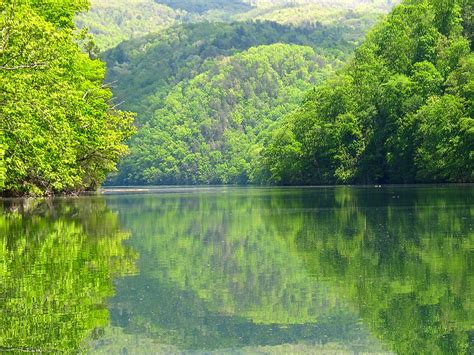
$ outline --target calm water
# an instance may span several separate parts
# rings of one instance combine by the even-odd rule
[[[148,353],[338,353],[462,354],[474,352],[474,186],[454,187],[318,188],[273,189],[269,188],[174,188],[149,191],[109,191],[101,196],[47,200],[0,200],[0,350],[13,350],[134,354]]]

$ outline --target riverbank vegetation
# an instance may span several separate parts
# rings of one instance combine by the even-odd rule
[[[433,1],[405,1],[371,31],[363,45],[358,48],[352,61],[328,81],[310,92],[299,109],[285,118],[279,128],[272,132],[261,155],[261,169],[260,181],[281,184],[385,183],[442,182],[472,182],[474,178],[474,99],[473,94],[474,74],[472,2],[463,0]]]
[[[128,149],[122,142],[132,134],[132,114],[115,109],[110,89],[103,81],[105,74],[105,65],[99,60],[93,59],[81,51],[79,41],[86,47],[87,36],[82,32],[78,32],[72,22],[76,13],[87,9],[87,1],[59,0],[43,2],[25,0],[21,1],[6,1],[0,3],[0,131],[0,193],[4,195],[39,195],[63,192],[72,192],[97,188]]]

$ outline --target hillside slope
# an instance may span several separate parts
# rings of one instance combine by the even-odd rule
[[[296,108],[304,92],[321,79],[321,70],[328,64],[325,58],[317,55],[311,47],[281,44],[275,45],[255,47],[233,56],[216,59],[209,65],[209,69],[187,82],[182,82],[175,86],[163,101],[163,107],[155,111],[152,119],[145,124],[131,142],[131,154],[122,162],[119,175],[115,180],[120,183],[147,184],[243,183],[247,182],[252,169],[253,156],[261,149],[260,140],[271,125],[281,117]]]
[[[121,42],[132,38],[136,38],[150,33],[159,31],[181,22],[186,19],[187,13],[183,11],[176,10],[151,0],[91,0],[91,8],[89,12],[79,14],[76,18],[76,23],[79,28],[88,28],[90,32],[94,35],[95,41],[98,46],[102,50],[116,46]]]
[[[178,24],[203,22],[204,21],[228,22],[258,20],[272,21],[287,24],[294,24],[298,25],[317,22],[326,24],[333,23],[352,23],[354,31],[364,26],[354,21],[354,17],[372,24],[379,14],[387,12],[395,1],[379,0],[368,2],[362,0],[341,0],[329,1],[325,0],[289,1],[205,0],[195,0],[189,1],[175,0],[92,0],[91,8],[89,12],[81,14],[75,19],[79,28],[87,27],[94,36],[100,49],[104,50],[115,47],[122,41],[158,32]]]
[[[209,60],[223,56],[229,56],[256,46],[278,43],[296,44],[309,46],[331,58],[334,64],[341,63],[355,46],[350,29],[342,27],[324,26],[298,28],[267,22],[250,22],[226,24],[205,22],[174,27],[166,31],[123,43],[115,48],[104,53],[103,58],[108,64],[108,81],[113,83],[117,102],[123,102],[122,107],[138,113],[138,122],[146,122],[155,108],[160,105],[161,100],[173,86],[181,81],[190,79],[206,70]]]
[[[294,27],[268,22],[226,23],[204,23],[183,25],[160,33],[124,43],[104,54],[109,70],[108,80],[114,83],[114,92],[121,106],[138,113],[137,122],[140,132],[130,143],[132,155],[122,162],[119,175],[110,181],[116,184],[178,183],[247,183],[252,170],[254,152],[250,154],[250,148],[260,150],[259,143],[273,123],[293,110],[303,97],[306,90],[320,82],[349,56],[356,43],[350,29],[334,26]],[[294,67],[291,71],[281,69],[286,65],[283,61],[297,58],[301,68]],[[242,52],[251,57],[252,65],[243,65],[238,56]],[[235,127],[227,123],[237,120],[244,122],[243,126]],[[311,55],[306,54],[301,58],[300,48],[313,51]],[[208,133],[216,127],[221,127],[218,136]],[[301,71],[297,81],[293,75],[297,69]],[[191,126],[198,127],[196,131],[185,131]],[[267,72],[273,80],[261,76]],[[218,102],[210,102],[208,97],[214,97]],[[175,135],[182,129],[186,132],[181,135]],[[169,163],[167,167],[163,166],[165,160]],[[234,63],[239,69],[232,70]],[[240,129],[238,137],[233,134]],[[192,174],[192,167],[198,169]],[[164,156],[172,156],[169,161]],[[277,74],[271,74],[275,69]]]
[[[262,157],[260,181],[286,184],[379,183],[446,182],[474,182],[474,73],[472,0],[430,1],[413,0],[403,2],[369,34],[364,44],[356,50],[355,58],[333,78],[309,94],[298,111],[287,117],[269,140]]]

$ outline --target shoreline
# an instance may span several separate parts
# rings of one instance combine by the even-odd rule
[[[355,188],[368,189],[375,188],[379,189],[392,188],[425,188],[464,187],[474,187],[474,183],[415,183],[411,184],[354,184],[332,185],[270,185],[175,185],[154,185],[132,186],[105,186],[93,191],[83,191],[65,192],[53,194],[49,193],[44,195],[23,195],[19,194],[5,195],[0,195],[0,201],[28,199],[72,198],[120,194],[136,194],[159,193],[174,193],[211,191],[231,189],[278,189],[282,190],[303,189],[345,188]]]

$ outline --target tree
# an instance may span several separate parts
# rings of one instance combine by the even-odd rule
[[[103,82],[105,71],[104,65],[98,60],[91,59],[79,49],[72,20],[75,13],[86,8],[87,2],[70,0],[43,2],[30,0],[1,2],[0,7],[1,46],[0,57],[0,90],[2,94],[0,110],[0,127],[3,132],[4,155],[6,162],[6,177],[2,194],[48,194],[57,192],[93,189],[99,185],[109,171],[113,170],[117,161],[127,150],[121,142],[132,134],[132,115],[115,109],[112,104],[110,90]]]
[[[455,96],[445,95],[441,97],[433,97],[415,114],[415,120],[419,122],[419,137],[420,141],[415,156],[415,163],[418,168],[418,178],[422,181],[446,181],[469,182],[474,178],[472,168],[474,162],[472,152],[473,146],[472,135],[473,119],[464,117],[464,106],[462,100]]]

